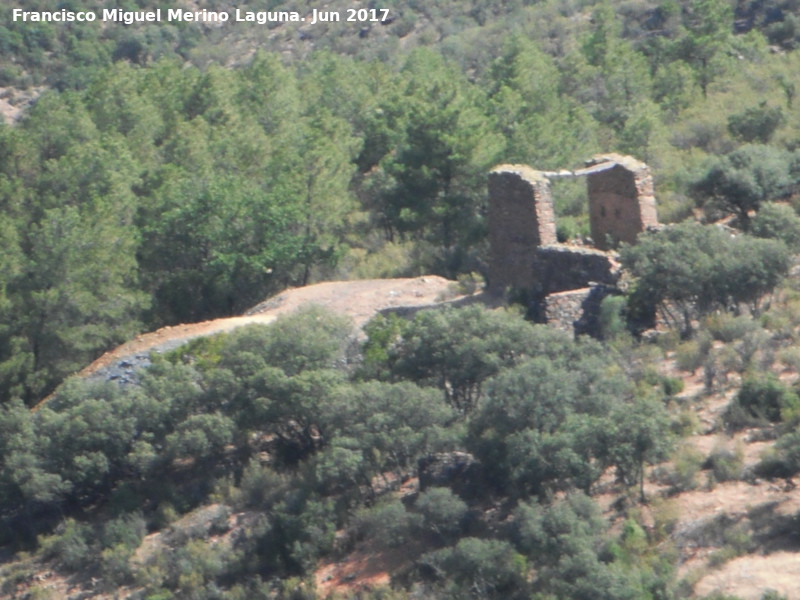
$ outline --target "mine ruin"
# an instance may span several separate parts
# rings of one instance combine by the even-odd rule
[[[576,333],[588,333],[594,329],[600,300],[616,290],[621,271],[614,250],[621,243],[634,244],[639,234],[658,225],[652,174],[646,164],[632,157],[615,154],[602,154],[594,157],[578,170],[540,171],[524,165],[499,165],[489,173],[489,292],[499,296],[510,291],[524,294],[531,304],[536,320],[576,329]],[[551,188],[552,180],[585,176],[587,183],[588,206],[592,243],[587,245],[558,244]]]

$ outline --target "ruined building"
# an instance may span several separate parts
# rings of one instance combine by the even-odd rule
[[[510,289],[525,294],[533,304],[538,320],[574,327],[577,332],[590,331],[596,327],[597,308],[603,297],[613,290],[621,272],[612,250],[619,242],[634,243],[639,233],[658,224],[652,178],[648,165],[628,156],[607,154],[594,157],[582,170],[553,172],[537,171],[525,165],[501,165],[492,170],[489,176],[489,238],[490,242],[489,291],[501,295]],[[593,246],[558,244],[550,181],[564,177],[586,177],[591,231]]]

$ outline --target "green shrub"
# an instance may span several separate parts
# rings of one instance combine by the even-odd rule
[[[659,467],[653,474],[654,478],[660,483],[670,486],[674,492],[694,490],[697,486],[696,474],[699,472],[704,461],[703,455],[697,450],[690,446],[682,446],[676,453],[673,459],[673,464],[671,468],[667,468]]]
[[[455,538],[462,531],[464,519],[467,513],[467,505],[447,487],[433,487],[420,494],[415,504],[415,509],[421,514],[424,528],[446,540]]]
[[[782,349],[778,354],[778,358],[782,364],[800,374],[800,347],[796,346],[791,346],[791,347]]]
[[[141,514],[137,513],[133,513],[119,517],[106,523],[103,528],[103,533],[101,537],[101,541],[104,548],[109,548],[121,545],[132,550],[139,546],[146,532],[146,524]]]
[[[795,411],[800,403],[800,398],[773,375],[769,374],[765,376],[749,377],[744,381],[738,394],[729,405],[723,417],[726,426],[736,428],[780,422],[783,411]]]
[[[705,461],[704,468],[710,469],[713,477],[716,482],[722,482],[741,478],[744,465],[744,454],[741,445],[738,445],[732,450],[723,446],[715,446],[711,453]]]
[[[684,380],[678,377],[665,376],[661,380],[661,386],[667,398],[672,398],[684,390]]]
[[[145,600],[173,600],[174,596],[173,593],[167,590],[162,590],[149,595],[148,595]]]
[[[104,584],[110,587],[117,587],[126,583],[132,575],[132,571],[130,563],[130,559],[134,550],[122,544],[112,547],[108,548],[102,551],[100,558],[100,569],[103,576]]]
[[[673,532],[680,521],[681,513],[679,505],[672,500],[661,498],[655,498],[651,505],[651,512],[654,522],[653,531],[657,540],[664,540]]]
[[[793,251],[800,249],[800,218],[792,207],[784,204],[766,203],[760,209],[752,221],[751,232],[755,237],[778,239],[783,241]]]
[[[48,558],[55,558],[68,570],[76,571],[90,565],[93,561],[93,555],[91,551],[92,535],[91,529],[88,525],[80,523],[71,518],[61,524],[54,535],[40,538],[39,542],[44,556]]]
[[[722,547],[717,551],[711,554],[709,558],[709,566],[714,567],[718,567],[732,559],[743,555],[753,551],[756,545],[752,538],[751,534],[744,525],[731,526],[728,524],[724,529],[722,535]]]
[[[55,598],[55,594],[53,590],[45,587],[42,587],[38,585],[33,585],[35,586],[30,587],[25,596],[26,600],[52,600]]]
[[[240,493],[237,503],[241,507],[247,507],[267,509],[286,488],[286,479],[267,465],[262,465],[259,459],[255,458],[250,460],[243,472],[239,487]]]
[[[458,275],[457,279],[458,285],[458,290],[460,294],[471,295],[478,291],[482,290],[485,286],[485,280],[481,274],[476,272],[470,272],[472,273]]]
[[[525,593],[528,586],[526,582],[527,564],[525,558],[514,550],[508,542],[497,540],[485,540],[471,537],[462,539],[456,546],[423,555],[419,561],[431,571],[444,579],[442,583],[448,593],[442,597],[459,598],[492,598],[513,599],[530,597]]]
[[[676,434],[682,437],[686,437],[698,432],[701,431],[702,425],[696,412],[690,408],[683,409],[671,423],[671,430]]]
[[[760,463],[756,466],[756,474],[765,477],[788,477],[800,472],[800,431],[793,431],[779,438],[773,448],[769,449],[762,455]]]
[[[582,232],[581,226],[573,216],[566,215],[558,218],[556,228],[556,235],[558,243],[566,243],[579,237]]]
[[[613,339],[626,332],[626,323],[624,313],[628,302],[624,296],[612,296],[605,297],[601,302],[599,319],[601,335],[602,339],[609,340]]]
[[[706,328],[714,339],[728,343],[744,338],[746,334],[759,328],[759,323],[748,316],[734,316],[729,313],[717,313],[709,317],[705,322]]]
[[[764,144],[768,143],[776,130],[785,120],[782,109],[778,107],[768,107],[765,101],[760,103],[758,107],[750,107],[739,113],[728,116],[728,129],[732,136],[744,142],[758,142]]]
[[[700,334],[695,340],[691,340],[680,344],[676,350],[675,356],[677,365],[679,369],[694,374],[696,370],[703,365],[712,347],[712,340],[709,336]]]
[[[790,465],[784,453],[774,447],[768,449],[762,453],[759,463],[755,466],[754,471],[755,475],[769,479],[781,477],[786,477],[792,475],[796,465]]]
[[[402,545],[413,538],[415,528],[419,526],[419,515],[408,512],[400,500],[396,499],[389,502],[382,503],[372,507],[362,509],[357,512],[353,520],[352,527],[356,536],[375,540],[380,544],[390,547]]]

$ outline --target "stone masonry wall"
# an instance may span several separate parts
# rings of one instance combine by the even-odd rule
[[[545,176],[529,167],[521,165],[500,165],[489,173],[489,239],[490,243],[489,278],[490,290],[501,294],[508,286],[520,289],[530,289],[534,282],[534,274],[531,269],[532,251],[539,246],[556,243],[555,220],[549,182]]]
[[[570,332],[574,331],[575,323],[581,319],[583,313],[582,308],[583,304],[590,295],[591,289],[589,287],[552,294],[546,297],[542,302],[541,320],[558,328]]]
[[[595,246],[600,249],[609,249],[616,246],[619,242],[635,243],[637,236],[649,227],[658,224],[653,187],[653,180],[648,165],[630,157],[612,154],[595,157],[583,171],[587,177],[587,182],[591,233]]]
[[[500,295],[510,287],[528,296],[534,318],[586,333],[597,332],[600,301],[609,293],[613,293],[620,274],[620,267],[611,251],[619,242],[634,243],[641,232],[658,224],[653,189],[653,180],[647,165],[631,157],[614,154],[596,156],[580,170],[546,172],[519,165],[500,165],[489,173],[489,292]],[[586,176],[591,230],[595,248],[558,244],[550,185],[551,178]]]
[[[603,299],[615,293],[614,286],[594,285],[590,287],[551,294],[544,299],[541,313],[544,322],[569,332],[573,332],[577,335],[585,334],[594,336],[598,336],[601,332],[600,317],[600,310]]]
[[[535,299],[555,293],[587,287],[590,283],[616,285],[620,274],[620,266],[611,254],[589,248],[556,244],[540,247],[529,257],[528,268],[532,274],[532,283],[527,289]]]

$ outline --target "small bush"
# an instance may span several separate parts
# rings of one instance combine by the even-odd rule
[[[425,529],[436,534],[445,540],[454,539],[462,530],[464,520],[467,514],[467,505],[447,487],[435,487],[427,490],[420,495],[415,503],[415,508],[421,515]]]
[[[558,243],[566,243],[579,237],[583,233],[581,226],[574,217],[567,215],[557,218],[556,235]]]
[[[133,550],[139,546],[146,532],[146,523],[140,513],[132,513],[134,514],[124,515],[105,524],[103,530],[103,534],[101,538],[102,544],[104,548],[109,548],[120,545]]]
[[[600,313],[599,317],[601,334],[602,339],[611,340],[621,335],[627,331],[627,326],[624,315],[627,305],[627,299],[623,296],[615,296],[611,295],[603,299],[600,306]]]
[[[763,454],[760,462],[756,468],[756,474],[763,477],[789,477],[800,471],[800,431],[794,431],[781,437],[776,443],[773,448],[768,450]]]
[[[769,368],[774,361],[774,352],[769,347],[770,333],[759,327],[747,333],[735,346],[736,353],[739,358],[739,366],[736,370],[741,373],[752,368],[755,363],[755,359],[759,358],[757,369],[765,370]]]
[[[680,412],[671,424],[671,430],[677,435],[683,437],[687,437],[695,433],[697,433],[702,430],[702,425],[696,412],[690,408],[686,408]]]
[[[775,132],[785,120],[782,109],[778,106],[772,107],[766,105],[765,100],[756,107],[749,107],[742,112],[730,115],[727,121],[728,130],[734,138],[746,142],[757,142],[763,144],[767,144]]]
[[[27,591],[27,595],[24,597],[28,600],[53,600],[55,597],[54,591],[51,589],[43,587],[36,585],[34,585]]]
[[[662,388],[666,397],[670,399],[680,393],[684,390],[684,383],[682,379],[677,377],[664,376],[661,381]]]
[[[456,546],[424,554],[418,562],[428,568],[425,570],[435,574],[444,582],[446,593],[440,597],[461,598],[499,598],[508,599],[529,597],[527,588],[526,575],[528,569],[525,557],[516,552],[508,542],[497,540],[487,540],[475,538],[464,538]]]
[[[260,508],[264,509],[269,507],[281,494],[286,487],[285,478],[267,465],[262,465],[258,459],[251,459],[244,470],[239,487],[240,497],[236,499],[237,508],[247,507]]]
[[[653,529],[657,541],[666,539],[675,529],[680,520],[681,513],[680,508],[674,501],[661,498],[655,498],[651,504],[653,518],[654,522]]]
[[[134,550],[122,544],[119,545],[105,549],[101,554],[100,559],[100,567],[103,577],[105,585],[110,588],[123,585],[128,581],[132,574],[130,559]]]
[[[736,317],[728,313],[721,313],[710,316],[706,321],[706,327],[708,331],[714,339],[728,343],[744,338],[746,334],[760,328],[759,323],[748,316],[740,316]]]
[[[697,369],[703,365],[712,347],[712,340],[710,336],[704,335],[700,335],[697,339],[688,341],[681,344],[677,347],[675,357],[678,368],[684,371],[694,374]]]
[[[733,559],[753,551],[756,546],[749,531],[742,525],[731,527],[725,527],[722,536],[723,546],[709,557],[709,566],[716,568]]]
[[[713,477],[716,482],[722,482],[732,480],[741,479],[744,465],[744,454],[741,445],[737,445],[733,450],[720,445],[715,447],[705,461],[704,468],[710,469]]]
[[[56,558],[66,569],[75,571],[85,567],[93,562],[93,554],[90,549],[91,541],[91,528],[70,518],[60,525],[54,535],[40,538],[40,544],[45,558]]]
[[[784,204],[766,203],[760,209],[752,222],[750,233],[757,237],[783,240],[791,250],[796,252],[800,247],[800,218],[790,206]]]
[[[458,285],[458,290],[460,294],[471,295],[478,291],[482,290],[485,286],[485,280],[481,274],[476,272],[470,272],[472,273],[458,275],[457,279]]]
[[[754,469],[754,475],[769,479],[792,476],[792,466],[788,464],[786,458],[776,448],[769,448],[762,454],[759,462]]]
[[[697,484],[696,476],[700,469],[704,461],[703,455],[697,450],[689,446],[684,446],[678,450],[673,460],[673,467],[670,469],[662,468],[653,472],[658,482],[670,486],[673,492],[679,492],[692,490],[696,488]]]
[[[791,347],[782,349],[778,354],[778,360],[787,368],[791,369],[800,374],[800,347],[796,346],[791,346]]]
[[[775,423],[781,420],[783,411],[796,411],[800,402],[800,398],[773,375],[753,377],[745,379],[739,392],[727,409],[723,418],[726,425],[735,428],[764,425],[768,423]]]
[[[412,538],[414,530],[419,524],[419,515],[406,511],[405,507],[399,499],[360,510],[356,514],[353,521],[353,532],[357,537],[373,539],[386,546],[391,547],[402,545]]]
[[[715,350],[710,354],[713,359],[714,367],[718,373],[720,380],[726,382],[728,374],[732,372],[739,373],[743,371],[743,367],[740,354],[736,350],[733,345],[726,345]]]
[[[724,547],[715,551],[709,555],[708,562],[709,567],[714,568],[718,568],[735,558],[739,555],[734,548],[728,547]]]

